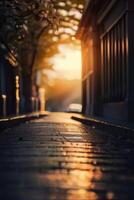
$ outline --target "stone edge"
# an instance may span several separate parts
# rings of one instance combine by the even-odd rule
[[[118,125],[108,122],[92,118],[88,117],[90,118],[85,117],[85,119],[82,115],[81,117],[79,116],[73,116],[71,117],[74,121],[75,120],[87,125],[98,128],[105,131],[113,132],[117,132],[117,133],[119,132],[124,134],[125,132],[125,134],[129,133],[130,135],[130,133],[134,134],[134,129],[132,128],[127,127],[122,125]]]
[[[32,114],[33,113],[29,114],[17,116],[14,116],[6,118],[0,119],[0,131],[2,131],[8,128],[10,128],[21,123],[23,123],[27,121],[28,121],[42,117],[44,117],[48,115],[48,113],[34,113]]]

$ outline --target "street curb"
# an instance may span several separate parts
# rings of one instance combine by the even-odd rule
[[[32,114],[32,113],[30,114],[17,116],[11,117],[0,119],[0,131],[1,131],[7,128],[10,128],[21,123],[23,123],[27,121],[35,119],[49,115],[46,113],[47,114],[43,113],[45,114],[36,113]]]
[[[129,133],[130,135],[130,133],[134,134],[134,129],[132,128],[127,127],[122,125],[117,125],[110,122],[107,122],[105,121],[92,118],[88,117],[90,118],[85,117],[85,118],[82,116],[72,116],[71,118],[84,124],[94,127],[98,128],[105,131],[112,132],[127,134]]]

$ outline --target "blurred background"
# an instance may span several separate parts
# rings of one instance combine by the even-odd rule
[[[38,88],[39,94],[41,101],[41,110],[54,111],[81,112],[82,107],[81,104],[81,54],[80,43],[75,37],[84,6],[84,1],[78,1],[72,0],[74,1],[61,1],[57,3],[58,7],[58,11],[60,18],[60,22],[57,29],[49,29],[48,33],[42,34],[40,39],[37,53],[34,64],[34,75],[36,88]]]
[[[73,107],[77,111],[81,109],[81,55],[80,42],[75,38],[84,7],[84,0],[69,0],[65,1],[59,0],[47,0],[37,1],[39,0],[29,1],[26,0],[20,1],[1,0],[0,5],[0,22],[1,26],[0,39],[0,117],[40,111],[73,111]]]
[[[59,53],[57,54],[52,58],[50,58],[49,62],[52,66],[52,69],[45,69],[37,70],[37,84],[39,88],[41,94],[39,94],[43,96],[45,95],[44,99],[45,103],[45,110],[50,111],[81,111],[81,105],[80,107],[81,101],[81,57],[80,50],[77,46],[77,49],[73,43],[72,44],[60,45],[59,48]]]

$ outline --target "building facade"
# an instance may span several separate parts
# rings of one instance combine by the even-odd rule
[[[130,0],[90,0],[88,2],[81,21],[77,35],[77,37],[81,40],[82,48],[82,58],[83,62],[82,71],[83,99],[83,113],[90,115],[97,116],[101,116],[105,118],[105,119],[118,120],[129,122],[134,121],[134,53],[134,27],[133,23],[134,17],[134,1]]]
[[[0,117],[5,117],[7,115],[11,115],[16,114],[16,85],[15,81],[16,73],[15,68],[8,62],[9,61],[3,58],[5,57],[1,57],[0,60]]]
[[[9,60],[7,56],[7,52],[2,54],[2,51],[0,51],[0,119],[4,117],[13,116],[23,114],[30,112],[34,112],[39,110],[39,105],[38,97],[35,97],[33,93],[31,84],[33,84],[30,82],[31,78],[30,75],[25,72],[20,66],[14,64]]]

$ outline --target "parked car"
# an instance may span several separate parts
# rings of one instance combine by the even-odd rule
[[[73,103],[69,105],[67,109],[67,112],[71,112],[80,113],[82,110],[82,105],[77,103]]]

